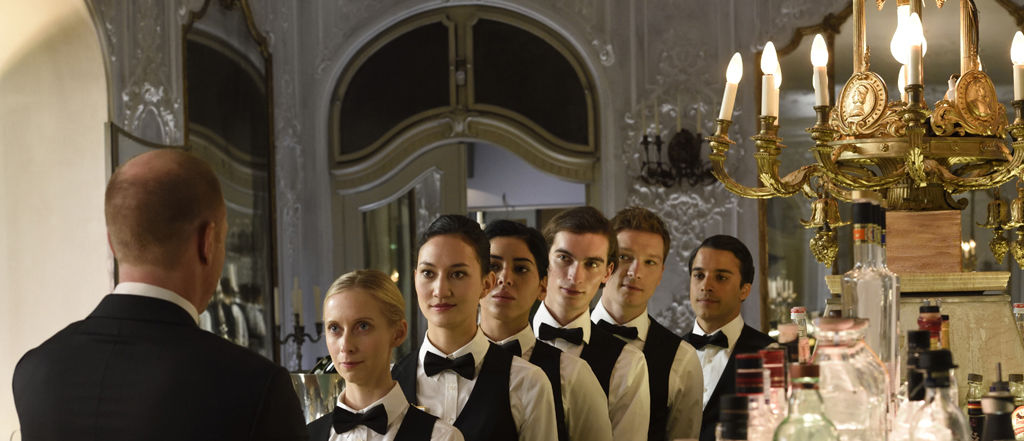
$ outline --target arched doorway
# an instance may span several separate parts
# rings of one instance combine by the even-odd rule
[[[355,54],[337,79],[328,116],[334,245],[334,273],[339,274],[358,268],[373,267],[390,273],[407,296],[411,334],[418,338],[425,326],[420,320],[410,279],[416,234],[440,213],[467,213],[467,181],[473,161],[470,157],[476,143],[502,147],[543,173],[589,188],[599,180],[597,105],[592,76],[578,54],[562,36],[534,20],[513,11],[476,5],[437,9],[413,15],[375,36]],[[409,338],[405,350],[420,343]],[[595,203],[588,190],[585,202]]]

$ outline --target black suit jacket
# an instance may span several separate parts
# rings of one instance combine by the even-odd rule
[[[296,440],[308,437],[298,400],[285,369],[251,351],[200,329],[186,311],[171,302],[139,296],[111,294],[84,320],[73,323],[22,357],[14,371],[13,394],[24,440]]]
[[[713,393],[703,411],[699,441],[715,441],[715,427],[719,419],[721,395],[735,394],[735,354],[755,352],[775,342],[771,337],[745,324],[740,335]]]

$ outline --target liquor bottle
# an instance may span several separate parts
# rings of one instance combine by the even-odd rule
[[[982,408],[985,416],[982,441],[1011,441],[1016,438],[1013,432],[1012,415],[1014,409],[1013,398],[1009,391],[1009,386],[1008,382],[1001,381],[1001,372],[998,381],[994,382],[986,395],[982,399]]]
[[[931,336],[931,346],[932,350],[941,349],[940,339],[941,337],[941,327],[942,321],[939,306],[930,304],[930,302],[927,301],[919,307],[919,315],[917,321],[919,329],[929,331]]]
[[[951,349],[950,334],[950,316],[947,314],[941,314],[940,339],[940,343],[941,349]]]
[[[981,400],[984,394],[983,383],[983,376],[975,373],[969,373],[967,378],[968,380],[968,390],[966,396],[966,404],[965,411],[968,417],[968,421],[971,433],[970,432],[971,441],[981,441],[984,422],[984,415],[982,411]]]
[[[1014,399],[1014,403],[1015,409],[1011,416],[1014,434],[1016,440],[1024,440],[1024,374],[1009,374],[1009,390]]]
[[[770,441],[777,422],[766,403],[764,392],[766,376],[763,366],[763,361],[758,353],[747,353],[735,355],[736,377],[736,395],[748,398],[747,441]]]
[[[786,416],[788,403],[786,389],[786,350],[773,344],[767,348],[759,351],[763,364],[764,370],[769,376],[768,386],[765,394],[767,407],[774,417],[774,421],[773,425],[777,426]]]
[[[968,421],[957,405],[955,395],[956,391],[950,389],[950,380],[953,376],[954,365],[951,352],[947,350],[936,350],[922,353],[919,362],[919,367],[927,372],[926,383],[926,397],[924,406],[915,414],[910,426],[911,441],[937,440],[960,441],[970,441]]]
[[[791,309],[791,318],[794,324],[796,324],[798,329],[798,355],[797,360],[801,363],[805,363],[809,361],[810,355],[809,339],[808,338],[806,316],[806,308],[802,306],[797,306],[792,308]]]
[[[717,441],[747,441],[748,409],[748,400],[746,396],[733,395],[722,395],[720,403],[720,416],[719,421],[716,426],[715,436]]]
[[[1024,303],[1013,303],[1013,311],[1014,319],[1018,329],[1018,331],[1022,338],[1024,338]]]
[[[895,391],[899,385],[899,378],[896,373],[901,372],[900,332],[901,328],[899,315],[900,295],[900,280],[899,275],[890,270],[887,264],[887,249],[886,234],[887,230],[886,211],[884,204],[880,203],[875,207],[876,219],[879,235],[878,241],[880,245],[877,249],[876,263],[882,275],[883,285],[883,308],[888,307],[883,312],[884,323],[875,322],[877,327],[882,325],[883,329],[879,330],[882,340],[887,347],[878,349],[886,353],[880,353],[879,357],[886,366],[890,374],[890,404],[895,404]]]
[[[787,417],[776,428],[773,441],[839,441],[838,430],[825,414],[823,400],[818,391],[819,367],[813,364],[794,364],[790,366],[791,389],[792,393],[789,402]]]
[[[888,408],[888,372],[873,351],[864,341],[864,333],[868,323],[866,319],[843,318],[822,318],[817,321],[817,341],[812,361],[820,367],[820,393],[824,401],[826,415],[835,425],[844,441],[862,440],[867,441],[884,440],[889,431]]]
[[[893,423],[893,429],[888,441],[906,441],[910,439],[910,425],[915,414],[925,403],[925,374],[919,368],[920,354],[930,349],[930,337],[928,331],[916,330],[910,330],[907,334],[906,382],[901,385],[900,399],[898,403],[898,408]]]

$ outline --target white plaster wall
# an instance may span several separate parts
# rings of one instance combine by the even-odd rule
[[[21,39],[16,47],[5,46],[0,54],[0,187],[0,357],[0,439],[6,440],[18,426],[11,388],[14,367],[22,354],[71,322],[85,317],[110,288],[112,260],[107,252],[103,214],[103,194],[106,178],[106,153],[103,123],[107,118],[106,86],[99,44],[84,2],[63,0],[33,1],[35,8],[7,8],[12,1],[3,0],[4,22],[30,21],[44,23],[30,38]],[[44,21],[38,14],[50,14]]]

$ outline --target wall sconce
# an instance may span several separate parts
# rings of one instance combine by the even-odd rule
[[[645,159],[642,163],[640,177],[646,184],[653,185],[660,184],[667,188],[671,187],[684,180],[691,186],[703,185],[715,181],[710,164],[705,164],[701,157],[701,148],[703,140],[699,133],[695,135],[685,129],[680,129],[671,139],[663,156],[663,143],[660,134],[655,134],[653,142],[648,135],[644,134],[640,143],[645,153]],[[656,160],[651,161],[652,153]]]

